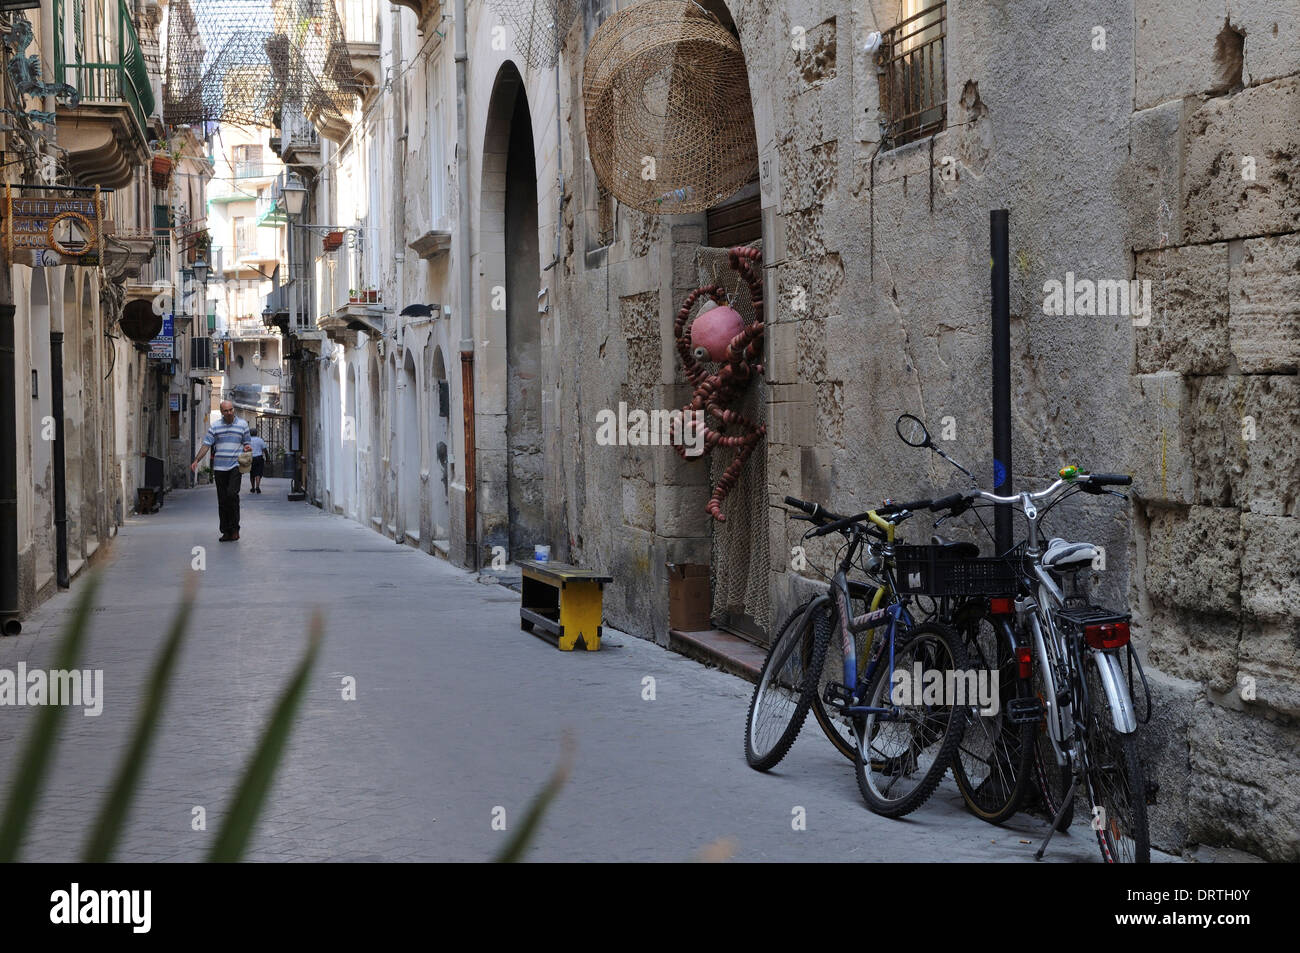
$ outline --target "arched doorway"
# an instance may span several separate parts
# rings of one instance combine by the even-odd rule
[[[345,511],[350,518],[358,519],[360,514],[358,496],[360,465],[360,456],[358,452],[357,427],[357,374],[355,364],[349,362],[347,368],[344,399],[346,409],[342,425],[341,439],[343,451],[345,478]]]
[[[506,474],[482,473],[484,483],[505,477],[507,505],[505,539],[501,540],[501,513],[484,513],[488,544],[506,543],[513,558],[529,558],[533,544],[550,541],[543,519],[544,466],[541,420],[540,325],[537,308],[540,274],[536,160],[530,112],[522,78],[513,63],[505,63],[498,74],[492,96],[483,156],[482,197],[483,274],[489,347],[505,347],[505,381],[484,381],[485,390],[503,386],[505,397],[505,447],[480,447],[505,450]],[[505,169],[503,178],[487,169]],[[493,412],[489,405],[481,413]]]
[[[421,456],[419,414],[418,385],[413,351],[407,347],[402,373],[398,380],[401,445],[398,485],[401,504],[401,520],[398,529],[404,532],[408,540],[418,543],[420,538],[420,462]]]
[[[435,346],[432,351],[430,374],[431,387],[430,396],[433,407],[430,416],[431,427],[430,436],[431,461],[430,470],[432,532],[436,544],[441,544],[445,551],[449,543],[449,452],[450,440],[448,430],[450,407],[450,394],[442,348]]]
[[[382,517],[381,466],[382,452],[380,364],[372,351],[368,366],[368,382],[369,404],[368,423],[365,443],[367,479],[365,485],[369,494],[366,504],[367,511],[374,517]]]

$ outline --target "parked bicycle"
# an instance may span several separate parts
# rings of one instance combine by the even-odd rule
[[[1137,749],[1136,728],[1150,717],[1150,692],[1138,658],[1130,643],[1129,614],[1090,604],[1079,583],[1079,572],[1093,565],[1100,551],[1093,543],[1041,538],[1044,518],[1058,503],[1078,493],[1124,495],[1108,488],[1132,484],[1130,475],[1087,473],[1069,465],[1059,470],[1059,478],[1044,490],[1001,496],[976,488],[927,503],[930,510],[954,516],[977,507],[978,503],[1019,506],[1027,522],[1027,540],[1008,556],[1019,563],[1016,595],[1010,606],[1002,601],[994,617],[1009,620],[1020,666],[1027,648],[1036,690],[1032,703],[1040,706],[1042,733],[1033,753],[1042,787],[1053,815],[1051,829],[1034,856],[1040,860],[1055,832],[1067,825],[1076,792],[1083,790],[1091,805],[1091,824],[1105,862],[1148,862],[1150,855],[1147,815],[1147,786]],[[911,445],[933,447],[922,421],[904,414],[898,432]],[[1146,715],[1140,720],[1132,700],[1135,674],[1141,681],[1147,697]],[[1070,782],[1062,792],[1059,784],[1068,776]]]
[[[789,749],[816,697],[852,726],[855,772],[863,799],[875,813],[901,818],[928,800],[948,767],[964,725],[966,710],[947,693],[921,693],[920,678],[951,686],[967,661],[957,633],[936,620],[916,624],[897,590],[890,566],[895,525],[909,517],[915,506],[906,502],[843,518],[817,505],[787,496],[786,503],[803,511],[807,520],[820,524],[806,534],[807,539],[838,532],[845,538],[829,593],[811,600],[786,622],[763,668],[751,703],[746,735],[746,752],[750,765],[765,771],[776,764]],[[854,615],[848,573],[857,567],[878,579],[889,594],[878,609]],[[828,643],[837,642],[843,665],[817,694]],[[864,646],[860,640],[869,631],[873,636]],[[866,653],[865,664],[860,664],[859,651]],[[858,567],[860,555],[869,559]]]

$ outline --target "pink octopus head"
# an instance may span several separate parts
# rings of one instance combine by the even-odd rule
[[[690,331],[692,354],[697,361],[711,360],[717,362],[725,361],[727,357],[727,347],[734,338],[744,330],[743,318],[738,312],[726,305],[719,305],[698,315],[691,324]]]

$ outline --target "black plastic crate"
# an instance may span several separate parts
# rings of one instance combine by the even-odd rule
[[[949,548],[935,545],[902,545],[894,547],[898,591],[902,593],[933,596],[1014,596],[1018,593],[1020,578],[1021,546],[1002,557],[962,557],[953,555]]]

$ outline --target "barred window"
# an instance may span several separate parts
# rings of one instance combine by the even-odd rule
[[[877,60],[880,70],[881,106],[884,124],[884,148],[892,148],[925,137],[944,128],[946,124],[946,1],[923,7],[926,0],[904,0],[903,9],[904,18],[894,27],[883,34]]]

